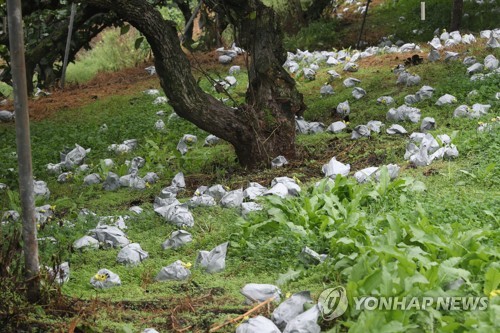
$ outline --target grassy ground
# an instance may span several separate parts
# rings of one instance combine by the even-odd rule
[[[444,93],[454,94],[462,103],[471,89],[480,91],[474,101],[493,104],[489,114],[483,121],[499,115],[499,102],[492,99],[499,86],[499,77],[476,83],[470,82],[461,63],[438,63],[411,67],[410,71],[421,75],[423,84],[431,85],[436,91],[432,99],[415,105],[422,109],[422,117],[433,116],[438,125],[433,134],[455,133],[454,141],[460,153],[458,160],[436,162],[427,167],[412,169],[403,159],[407,138],[380,134],[368,139],[352,141],[349,133],[337,134],[299,135],[297,139],[300,158],[284,169],[249,172],[236,165],[234,151],[227,143],[211,148],[201,146],[206,134],[184,120],[167,120],[172,108],[152,105],[153,98],[138,91],[135,95],[103,98],[85,107],[65,110],[49,118],[31,123],[35,178],[46,180],[52,193],[50,200],[39,200],[36,204],[48,203],[55,206],[56,219],[40,230],[40,237],[54,236],[58,243],[40,242],[41,262],[47,266],[60,261],[70,261],[72,278],[62,288],[62,294],[72,297],[74,312],[68,311],[66,319],[40,309],[27,317],[21,313],[18,318],[42,331],[67,331],[72,326],[86,332],[135,332],[148,327],[156,327],[160,332],[181,331],[204,331],[211,326],[248,310],[238,290],[247,283],[275,283],[280,278],[283,294],[308,289],[315,299],[323,289],[340,284],[348,286],[349,293],[380,292],[377,282],[369,289],[365,276],[375,277],[384,267],[392,274],[394,291],[401,287],[402,274],[393,264],[404,260],[388,252],[384,256],[372,257],[373,247],[382,244],[402,252],[400,245],[414,246],[420,244],[426,256],[440,268],[449,258],[464,258],[454,268],[470,271],[464,291],[482,296],[487,272],[498,262],[499,168],[498,150],[500,141],[497,131],[483,134],[476,132],[477,121],[451,118],[455,106],[435,107],[435,100]],[[269,206],[285,207],[284,211],[296,212],[287,218],[299,226],[303,219],[311,221],[305,236],[278,220],[259,226],[270,218],[267,214],[258,215],[248,221],[242,220],[236,210],[218,208],[193,208],[195,226],[190,230],[195,241],[176,251],[163,251],[159,245],[176,229],[165,222],[151,210],[154,198],[179,170],[186,175],[188,186],[180,198],[189,198],[197,186],[219,183],[234,189],[256,180],[267,186],[272,178],[279,175],[296,176],[302,183],[304,194],[298,199],[282,202],[267,202]],[[390,67],[401,61],[393,54],[362,61],[360,71],[351,75],[362,80],[361,85],[369,94],[356,102],[340,80],[334,83],[335,95],[319,98],[319,88],[327,79],[326,69],[320,70],[316,81],[308,82],[298,78],[299,88],[304,94],[308,110],[305,118],[330,123],[339,118],[331,112],[338,103],[348,99],[351,105],[349,130],[372,119],[384,121],[388,107],[375,104],[375,100],[382,95],[392,95],[400,105],[405,95],[416,92],[420,87],[398,87]],[[373,165],[396,163],[402,166],[401,177],[413,178],[389,191],[373,184],[359,186],[348,181],[331,193],[340,198],[350,193],[341,204],[350,213],[327,227],[340,234],[328,236],[314,225],[318,212],[308,200],[319,195],[314,189],[304,190],[322,177],[320,166],[334,156],[352,166],[352,172]],[[45,169],[45,164],[58,162],[59,152],[76,143],[92,150],[86,160],[92,171],[105,175],[108,171],[99,161],[112,157],[116,166],[110,170],[122,175],[126,172],[125,160],[139,155],[147,160],[141,175],[152,170],[160,175],[160,182],[143,191],[121,189],[116,192],[103,192],[99,186],[82,186],[83,175],[76,174],[72,182],[60,185]],[[97,224],[97,219],[77,217],[80,209],[87,208],[101,216],[130,214],[128,207],[139,204],[146,212],[128,220],[128,237],[150,253],[150,258],[138,267],[126,267],[116,263],[117,249],[81,253],[71,250],[71,243]],[[195,268],[189,281],[160,283],[152,281],[160,268],[178,259],[194,263],[198,250],[208,250],[227,240],[231,242],[225,272],[209,275]],[[340,321],[322,323],[324,330],[377,332],[395,321],[393,332],[409,330],[411,319],[425,331],[431,331],[430,326],[414,314],[403,320],[393,314],[350,313]],[[16,190],[15,164],[14,124],[1,124],[0,180]],[[435,319],[436,331],[446,331],[445,326],[459,327],[450,331],[470,331],[472,317],[477,315],[480,325],[494,325],[483,314],[467,313],[462,316],[453,314]],[[96,292],[88,281],[103,266],[119,274],[123,286]],[[305,244],[333,259],[315,267],[304,267],[296,257]],[[445,279],[432,281],[432,269],[415,259],[422,268],[418,272],[434,283],[419,285],[419,293],[436,291],[452,278],[462,277],[455,272]],[[131,154],[115,155],[107,151],[107,146],[131,138],[139,139],[139,148]],[[200,140],[184,158],[174,148],[184,133],[196,134]],[[1,192],[0,201],[2,209],[19,209],[14,192]],[[344,255],[359,255],[348,264],[353,267],[365,266],[361,279],[346,269]],[[158,110],[165,110],[166,131],[160,134],[154,128]],[[235,99],[240,100],[246,84],[243,72],[234,93]],[[481,60],[489,53],[477,45],[468,50]],[[427,190],[423,192],[411,190],[415,181],[423,182]],[[410,132],[419,130],[417,124],[404,123],[404,127]],[[18,303],[9,298],[7,306],[15,310]],[[200,83],[207,91],[212,88],[204,78]],[[231,332],[235,330],[233,323],[220,331]],[[109,131],[100,132],[99,128],[105,122]],[[295,272],[293,279],[282,276],[287,272]],[[270,308],[261,311],[268,315]]]
[[[393,43],[400,39],[406,42],[426,42],[431,40],[436,29],[449,29],[451,18],[452,0],[426,0],[426,19],[421,21],[420,12],[420,0],[372,0],[368,12],[362,36],[362,40],[367,42],[371,45],[377,45],[382,37],[390,37]],[[343,15],[341,20],[331,13],[326,13],[320,22],[314,22],[307,27],[302,28],[296,36],[287,36],[286,43],[287,48],[291,50],[299,49],[320,50],[332,48],[347,48],[357,44],[363,15],[355,11],[358,6],[353,4],[349,5],[342,1],[337,1],[340,5],[337,10],[337,14]],[[464,16],[462,20],[460,32],[477,31],[488,29],[495,29],[497,25],[498,9],[500,5],[500,0],[496,0],[479,4],[474,1],[464,1]],[[273,1],[274,6],[278,8],[282,5],[281,1]],[[362,1],[364,7],[367,2]]]
[[[68,65],[66,78],[68,82],[77,83],[83,83],[88,81],[94,77],[98,72],[109,72],[136,66],[144,60],[150,52],[149,44],[142,42],[138,42],[136,48],[136,42],[140,36],[139,32],[133,28],[128,33],[122,34],[120,28],[110,28],[100,35],[101,38],[94,43],[93,48],[87,51],[82,51],[78,54],[77,61]]]

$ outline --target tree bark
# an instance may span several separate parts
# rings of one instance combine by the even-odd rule
[[[453,3],[452,14],[451,18],[450,31],[455,31],[460,29],[462,17],[463,15],[463,0],[454,0]]]
[[[220,34],[218,31],[219,28],[215,19],[216,13],[210,12],[206,5],[203,4],[200,8],[200,15],[199,24],[200,28],[203,32],[198,41],[197,50],[204,51],[209,51],[219,47],[222,44],[219,38]]]
[[[23,30],[23,25],[20,0],[8,0],[7,4],[11,58],[13,81],[14,102],[16,117],[16,140],[18,160],[19,184],[22,215],[22,223],[23,247],[25,266],[25,272],[27,295],[28,300],[32,303],[36,303],[40,298],[40,284],[38,251],[37,232],[35,220],[35,209],[34,190],[32,169],[31,146],[28,108],[27,106],[28,98],[26,86],[26,81]]]
[[[292,35],[296,34],[305,24],[306,22],[304,17],[304,13],[301,6],[300,0],[290,0],[286,6],[286,12],[283,19],[283,30]]]
[[[278,17],[272,9],[263,5],[260,1],[236,1],[219,1],[226,12],[226,15],[235,28],[237,44],[247,50],[251,60],[249,66],[249,88],[246,94],[246,107],[252,128],[256,136],[256,140],[240,145],[237,149],[242,151],[239,158],[251,159],[258,155],[262,160],[267,161],[279,155],[283,155],[290,158],[295,157],[295,115],[300,115],[304,110],[303,97],[296,88],[295,82],[283,68],[282,64],[286,61],[286,52],[283,47],[282,40],[283,36]],[[244,165],[251,161],[243,160]]]
[[[43,87],[47,88],[56,80],[56,75],[53,70],[53,64],[57,61],[61,59],[64,52],[64,41],[67,36],[68,21],[61,21],[54,25],[53,33],[37,42],[33,47],[26,49],[25,55],[28,95],[34,91],[33,79],[35,74],[35,68],[39,65],[43,82]],[[69,60],[72,61],[79,50],[90,42],[89,41],[106,27],[111,25],[118,19],[111,17],[103,18],[101,12],[97,10],[97,7],[91,7],[87,6],[80,12],[78,12],[75,18],[75,36],[69,56]],[[11,85],[12,79],[10,71],[4,71],[0,77],[1,81]],[[7,45],[10,43],[7,37],[0,39],[0,44]]]
[[[307,9],[304,14],[306,23],[309,23],[316,20],[320,19],[323,12],[332,2],[331,0],[314,0],[310,6]]]
[[[249,72],[249,88],[246,95],[246,103],[236,109],[230,108],[201,90],[191,72],[189,61],[181,49],[174,22],[164,21],[156,10],[144,0],[84,0],[87,3],[114,11],[122,18],[134,26],[145,35],[155,56],[155,66],[163,89],[176,113],[202,129],[231,143],[242,165],[252,167],[268,164],[270,160],[280,154],[292,159],[295,155],[295,116],[304,110],[303,98],[296,88],[295,82],[282,67],[287,55],[282,45],[282,36],[276,16],[273,11],[258,0],[244,1],[240,0],[224,1],[212,1],[212,5],[219,6],[224,12],[235,27],[238,44],[246,49],[250,57]]]

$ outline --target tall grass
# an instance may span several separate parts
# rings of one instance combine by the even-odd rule
[[[136,49],[135,44],[140,35],[137,30],[132,29],[127,33],[122,35],[119,28],[113,28],[105,31],[101,34],[101,38],[90,51],[83,51],[79,54],[75,63],[69,64],[67,71],[67,81],[80,83],[88,81],[94,77],[98,72],[109,71],[116,71],[128,67],[136,66],[141,62],[145,60],[149,53],[150,49],[146,42],[142,42],[139,48]]]

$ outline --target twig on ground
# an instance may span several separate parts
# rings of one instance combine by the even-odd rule
[[[245,313],[235,318],[229,320],[220,325],[217,326],[210,329],[209,332],[215,332],[221,328],[230,324],[236,323],[237,322],[261,308],[271,303],[275,298],[275,296],[273,296],[265,301],[256,305],[256,306]]]

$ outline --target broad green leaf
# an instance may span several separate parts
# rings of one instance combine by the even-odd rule
[[[301,270],[294,270],[290,268],[288,268],[287,272],[278,275],[278,279],[276,280],[276,284],[280,286],[284,285],[285,284],[298,278],[302,272]]]
[[[307,236],[308,232],[305,228],[299,225],[297,225],[292,222],[286,222],[286,224],[290,229],[291,232],[297,236],[299,236],[303,237]]]
[[[279,223],[283,224],[289,222],[289,220],[284,211],[278,208],[271,208],[268,210],[268,214],[273,217],[272,218],[272,219]]]
[[[411,239],[412,242],[417,242],[427,246],[430,245],[434,245],[440,247],[447,247],[448,245],[442,241],[438,235],[434,233],[431,234],[426,232],[418,227],[413,225],[409,225],[410,229],[413,235]]]
[[[411,191],[416,192],[423,192],[427,190],[426,186],[423,182],[416,180],[412,183],[412,184],[410,188]]]
[[[461,262],[462,258],[454,257],[443,261],[439,266],[439,272],[440,278],[442,282],[447,282],[461,278],[468,281],[471,274],[470,272],[464,269],[455,267]]]
[[[137,38],[135,42],[134,46],[136,50],[140,48],[142,43],[143,43],[144,39],[145,40],[143,36],[142,36],[138,38]]]
[[[468,171],[464,170],[458,170],[461,172],[467,175],[472,177],[472,178],[476,179],[477,177],[476,175]]]
[[[388,323],[379,328],[381,332],[390,333],[395,333],[404,332],[405,330],[405,328],[401,322],[396,321],[392,321]]]
[[[392,296],[393,294],[393,278],[390,273],[389,270],[388,266],[384,265],[385,266],[382,266],[381,274],[381,278],[382,280],[380,284],[380,291],[381,295],[388,296]],[[391,271],[395,274],[397,274],[397,270],[395,273],[391,268]]]
[[[360,286],[364,292],[368,295],[376,296],[380,295],[380,288],[383,281],[382,270],[383,269],[377,269],[360,282],[359,283]]]
[[[335,230],[333,231],[327,232],[323,234],[323,237],[327,239],[331,239],[332,238],[337,234],[337,230]]]
[[[123,35],[129,32],[131,26],[127,24],[125,25],[123,25],[120,30],[120,35]]]
[[[262,222],[254,224],[249,227],[249,231],[252,232],[258,230],[270,230],[268,231],[274,230],[278,230],[279,228],[279,224],[275,221],[269,220],[267,220]]]
[[[494,213],[489,210],[483,210],[484,213],[489,216],[493,218],[495,222],[499,223],[498,222],[498,218],[495,215]]]
[[[380,170],[379,182],[376,186],[377,190],[380,195],[382,195],[386,193],[390,182],[390,178],[387,167],[383,166]]]
[[[496,164],[495,163],[491,163],[487,165],[484,170],[486,173],[490,173],[495,170],[496,166]]]
[[[350,244],[354,244],[354,240],[350,238],[346,237],[343,237],[337,240],[338,245],[339,244],[344,244],[348,245]]]
[[[495,267],[491,266],[487,271],[485,275],[485,279],[484,288],[483,290],[485,295],[489,296],[491,292],[498,289],[500,284],[500,269],[499,271],[498,267]]]
[[[404,284],[405,290],[410,290],[413,286],[414,284],[418,283],[425,284],[429,284],[429,282],[427,278],[423,275],[418,272],[415,272],[415,274],[409,277],[404,280]]]
[[[389,189],[401,188],[407,185],[405,179],[399,178],[397,179],[393,181],[389,184]]]
[[[368,269],[368,265],[365,254],[364,256],[359,257],[359,258],[352,267],[350,271],[349,282],[352,281],[357,283],[365,278],[369,272]]]

